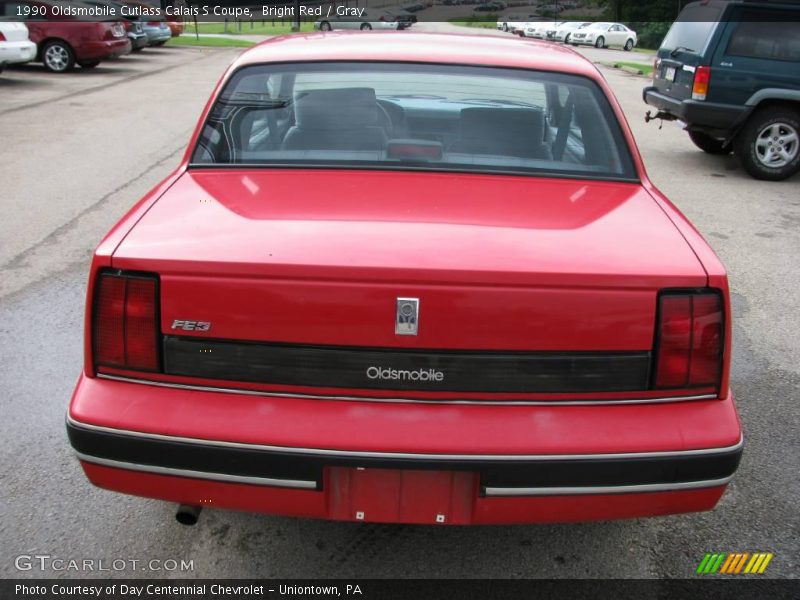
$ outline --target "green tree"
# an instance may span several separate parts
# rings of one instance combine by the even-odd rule
[[[657,49],[672,24],[682,9],[690,0],[596,0],[596,5],[605,8],[604,17],[609,20],[621,22],[638,32],[638,46]]]

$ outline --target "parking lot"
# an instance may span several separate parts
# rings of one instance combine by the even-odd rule
[[[767,551],[776,554],[766,574],[773,577],[800,577],[800,478],[800,345],[796,339],[800,299],[797,256],[800,251],[800,178],[772,184],[753,180],[729,157],[709,156],[697,150],[675,123],[645,123],[641,89],[648,80],[603,67],[604,74],[622,103],[652,179],[699,229],[727,265],[731,282],[735,323],[732,384],[744,425],[746,444],[742,465],[718,508],[710,513],[606,523],[471,528],[334,523],[207,510],[193,529],[175,523],[173,505],[96,490],[86,481],[64,435],[64,415],[73,384],[81,368],[85,280],[92,249],[119,216],[178,163],[195,121],[222,71],[238,52],[233,49],[163,48],[64,75],[50,75],[37,65],[9,69],[0,76],[0,200],[4,216],[0,221],[0,364],[4,404],[0,544],[2,577],[85,576],[93,573],[17,571],[14,558],[23,554],[45,554],[65,559],[165,559],[192,561],[192,572],[125,569],[93,575],[196,577],[691,577],[705,552]],[[590,49],[586,55],[595,60],[616,52]]]

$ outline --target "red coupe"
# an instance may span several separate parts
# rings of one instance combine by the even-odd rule
[[[572,50],[538,42],[489,37],[350,33],[273,38],[241,55],[224,75],[208,103],[180,166],[130,210],[97,247],[89,275],[85,361],[67,416],[68,435],[89,480],[100,488],[179,503],[178,521],[194,523],[202,506],[339,520],[443,524],[519,523],[611,519],[708,510],[717,504],[738,465],[744,442],[729,383],[731,325],[728,283],[723,265],[697,231],[648,179],[622,111],[597,68]]]

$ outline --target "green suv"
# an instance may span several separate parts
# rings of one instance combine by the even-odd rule
[[[654,116],[648,111],[646,119],[681,120],[685,125],[691,139],[700,149],[712,154],[735,154],[746,171],[756,179],[783,180],[800,171],[800,5],[787,0],[755,1],[706,0],[687,4],[663,41],[656,58],[652,85],[645,88],[643,94],[646,103],[658,109]]]

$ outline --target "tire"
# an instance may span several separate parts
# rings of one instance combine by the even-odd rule
[[[153,46],[160,47],[164,46],[166,44],[166,40],[164,41],[160,41],[153,44]]]
[[[698,148],[709,154],[716,155],[726,155],[730,153],[731,149],[730,145],[723,146],[723,141],[717,139],[703,132],[690,130],[688,133],[691,140]]]
[[[100,61],[89,61],[85,62],[80,62],[78,63],[82,68],[89,69],[96,67],[100,64]]]
[[[320,24],[320,30],[323,31],[331,31],[332,29],[330,23],[326,21],[322,21]]]
[[[46,69],[55,73],[62,73],[70,71],[75,67],[75,56],[73,51],[69,44],[60,40],[56,40],[46,44],[42,51],[42,60]]]
[[[604,48],[605,46],[605,41],[603,36],[601,36],[596,39],[595,46],[597,48]]]
[[[800,114],[795,110],[780,106],[758,109],[748,120],[734,141],[735,154],[746,171],[754,178],[771,181],[781,181],[800,171]]]
[[[634,40],[629,38],[626,42],[623,48],[626,51],[630,52],[634,47]]]
[[[139,48],[134,48],[132,49],[132,53],[137,53],[142,51],[143,49],[143,47],[137,47]]]
[[[570,35],[568,32],[566,35],[563,43],[565,44],[569,44],[570,43],[569,41]]]
[[[365,31],[372,30],[372,26],[368,23],[364,23],[360,26],[360,30],[363,31]]]

